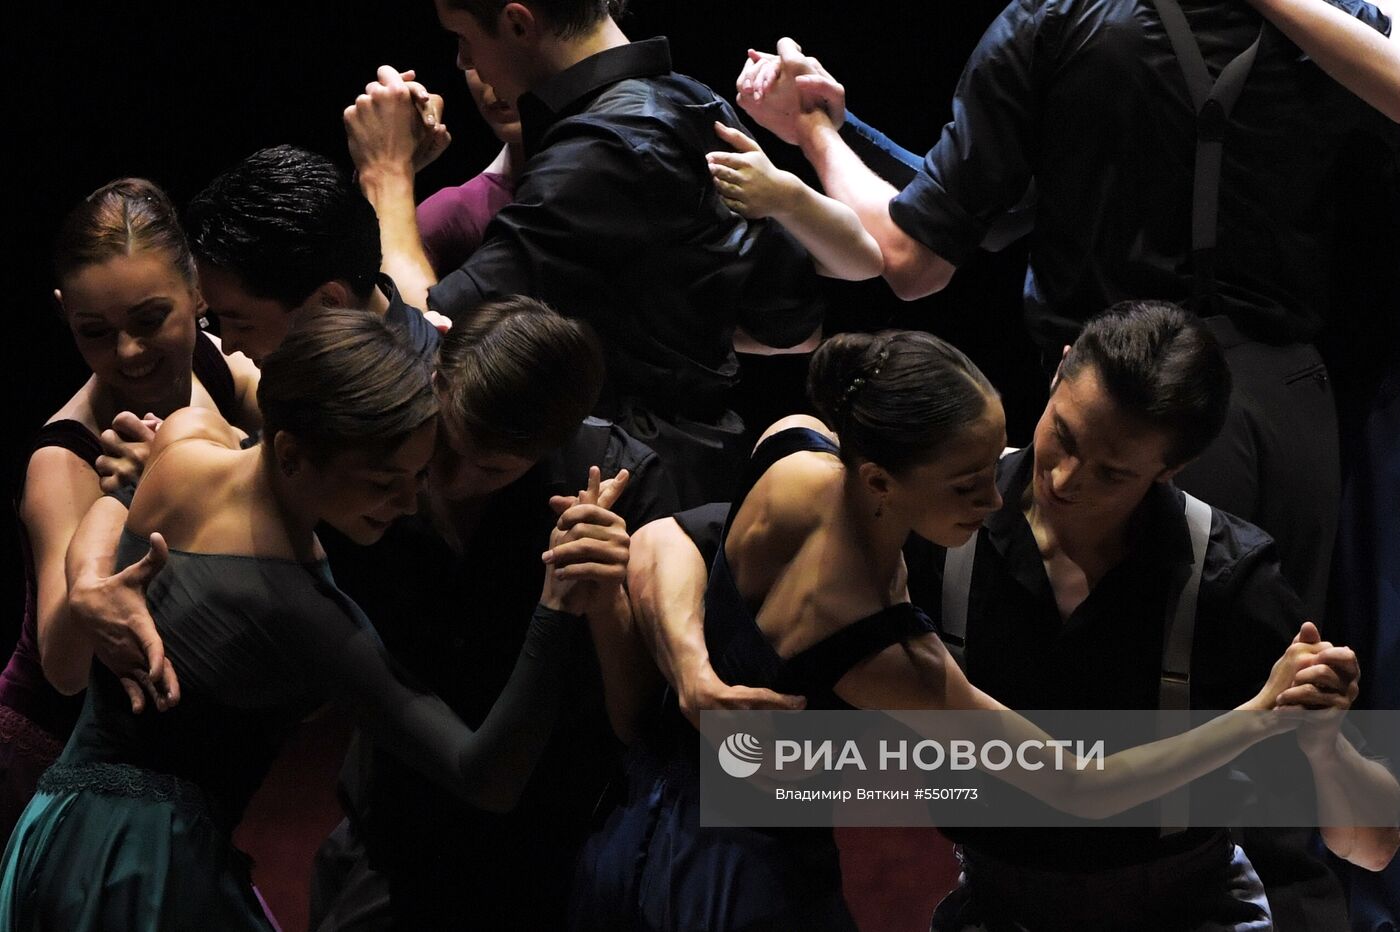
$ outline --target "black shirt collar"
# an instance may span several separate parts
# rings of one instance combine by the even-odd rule
[[[1139,563],[1159,567],[1192,561],[1189,534],[1184,518],[1182,493],[1170,484],[1154,483],[1131,518],[1128,531],[1128,556],[1124,562]],[[1003,498],[1003,506],[984,521],[991,543],[1006,556],[1015,541],[1031,534],[1022,510],[1023,495],[1033,476],[1034,462],[1033,446],[1002,456],[998,466],[997,484]]]
[[[581,110],[589,99],[602,89],[625,79],[668,74],[672,68],[668,40],[664,37],[655,37],[604,50],[581,61],[522,95],[516,104],[522,120],[523,143],[527,156],[537,151],[539,140],[552,125],[570,112]]]

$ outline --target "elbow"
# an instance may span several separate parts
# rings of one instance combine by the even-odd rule
[[[1359,850],[1344,858],[1356,866],[1371,872],[1381,872],[1389,866],[1400,847],[1400,828],[1387,828],[1375,832],[1368,844],[1358,845]]]
[[[86,669],[80,672],[65,665],[50,660],[51,652],[41,651],[41,666],[45,679],[56,691],[65,696],[73,696],[82,693],[88,685],[88,673]]]
[[[934,255],[918,256],[911,252],[901,254],[897,252],[885,256],[881,273],[897,297],[904,301],[914,301],[943,290],[951,280],[954,270],[952,265]]]

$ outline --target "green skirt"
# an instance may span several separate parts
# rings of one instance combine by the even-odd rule
[[[59,761],[42,776],[37,793],[22,814],[6,850],[0,886],[0,930],[70,932],[138,932],[172,930],[275,930],[251,884],[248,858],[232,846],[229,834],[212,820],[203,792],[184,780],[122,764],[67,764]]]

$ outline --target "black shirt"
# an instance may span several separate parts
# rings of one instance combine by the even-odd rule
[[[745,220],[725,207],[714,190],[704,154],[724,146],[712,130],[715,120],[743,129],[732,107],[700,82],[672,72],[667,41],[659,37],[600,52],[547,81],[519,99],[526,156],[513,202],[502,209],[487,228],[483,245],[465,264],[430,289],[429,306],[455,320],[484,300],[518,292],[543,299],[562,313],[587,320],[598,331],[607,355],[609,384],[598,411],[616,417],[621,400],[634,398],[656,413],[711,421],[724,409],[723,392],[738,379],[731,339],[736,323],[770,346],[790,346],[808,337],[820,322],[811,263],[804,249],[773,220]]]
[[[1031,478],[1034,453],[1029,449],[1004,456],[997,471],[1004,507],[987,518],[979,534],[969,601],[965,663],[969,682],[1015,709],[1157,709],[1165,614],[1173,568],[1192,561],[1180,490],[1155,483],[1131,520],[1127,558],[1104,575],[1067,620],[1062,621],[1035,537],[1022,511],[1022,496]],[[1305,618],[1301,602],[1283,579],[1272,539],[1254,526],[1214,508],[1199,593],[1191,672],[1192,708],[1232,709],[1257,691]],[[1089,828],[1077,829],[947,829],[946,835],[1005,861],[1058,870],[1090,869],[1144,861],[1198,845],[1211,829],[1193,829],[1162,840],[1155,828]],[[913,537],[906,549],[911,599],[940,624],[944,549]]]
[[[434,365],[441,340],[440,334],[418,309],[408,306],[403,300],[393,280],[387,275],[381,273],[377,276],[376,285],[389,302],[384,317],[385,322],[405,339],[422,361],[430,366]]]
[[[670,482],[654,453],[609,423],[589,418],[572,441],[544,458],[523,477],[492,496],[462,554],[450,549],[423,513],[398,520],[377,544],[363,549],[332,533],[321,536],[337,580],[374,622],[391,654],[423,688],[432,690],[471,726],[480,722],[493,706],[514,669],[544,578],[541,560],[556,518],[547,503],[552,494],[574,495],[586,482],[588,466],[601,465],[605,478],[626,467],[633,477],[615,509],[631,530],[676,508]],[[365,803],[363,831],[374,867],[413,885],[414,894],[404,906],[453,927],[450,917],[488,926],[560,927],[575,856],[601,793],[617,767],[619,747],[607,722],[596,658],[590,647],[573,675],[572,692],[516,810],[502,817],[463,805],[386,753],[375,755],[364,787],[352,787]]]
[[[1013,0],[981,39],[959,81],[950,122],[916,178],[890,204],[891,217],[907,233],[956,266],[966,261],[1001,215],[1019,203],[1034,178],[1039,195],[1024,294],[1028,326],[1036,343],[1057,355],[1087,319],[1120,299],[1157,298],[1185,302],[1191,293],[1190,233],[1196,119],[1181,69],[1151,0]],[[1277,343],[1312,339],[1325,321],[1334,223],[1330,179],[1348,153],[1347,135],[1361,130],[1393,137],[1395,129],[1306,59],[1273,26],[1265,26],[1259,55],[1234,111],[1224,145],[1216,267],[1221,310],[1252,338]],[[1183,9],[1213,77],[1260,34],[1261,18],[1248,4],[1230,0],[1182,0]],[[1390,21],[1363,0],[1329,1],[1387,34]]]

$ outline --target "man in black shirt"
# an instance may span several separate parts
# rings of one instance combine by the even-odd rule
[[[938,291],[1033,187],[1035,204],[1023,301],[1028,327],[1050,370],[1087,318],[1121,299],[1154,298],[1180,302],[1211,321],[1230,358],[1236,392],[1230,420],[1214,447],[1180,478],[1183,487],[1265,529],[1277,540],[1283,565],[1313,619],[1322,619],[1340,486],[1336,418],[1326,369],[1312,344],[1329,317],[1328,294],[1335,249],[1332,185],[1338,167],[1361,172],[1352,133],[1393,136],[1395,129],[1317,68],[1247,4],[1225,0],[1068,0],[1061,2],[1012,1],[982,37],[963,72],[953,100],[953,118],[911,182],[900,192],[865,168],[850,145],[869,151],[840,121],[794,121],[800,94],[791,79],[805,70],[805,104],[843,113],[842,92],[788,40],[783,43],[783,77],[759,99],[741,93],[740,103],[762,124],[801,146],[831,195],[854,207],[885,252],[887,281],[906,300]],[[1332,0],[1335,6],[1386,33],[1390,21],[1364,0]]]
[[[373,208],[342,170],[320,154],[286,145],[258,150],[210,182],[187,206],[184,223],[199,269],[201,291],[218,321],[224,353],[242,352],[256,363],[280,344],[300,313],[323,307],[360,307],[374,312],[402,334],[429,365],[437,349],[437,332],[420,311],[404,304],[392,279],[380,272],[379,226]]]
[[[656,449],[670,467],[685,505],[729,496],[742,455],[739,421],[728,406],[727,393],[739,378],[731,339],[737,325],[768,346],[792,346],[809,337],[821,321],[810,260],[791,236],[772,220],[747,221],[724,206],[713,188],[704,155],[721,145],[713,130],[715,121],[741,127],[733,108],[701,83],[673,72],[665,38],[630,43],[613,21],[605,0],[528,0],[521,4],[482,0],[437,0],[440,21],[459,38],[458,66],[475,69],[501,100],[515,102],[522,121],[525,161],[519,170],[515,200],[496,215],[475,255],[429,290],[430,309],[460,321],[481,301],[511,293],[529,294],[593,325],[608,355],[608,383],[596,413],[614,420]]]
[[[677,502],[668,475],[655,453],[609,422],[583,417],[602,384],[601,353],[577,322],[562,320],[532,300],[518,297],[485,304],[445,335],[435,377],[441,407],[439,444],[419,513],[399,520],[372,547],[359,547],[332,531],[320,533],[339,584],[373,620],[389,651],[422,686],[440,696],[469,726],[478,727],[500,696],[524,644],[525,626],[548,568],[540,562],[557,519],[550,498],[575,496],[595,465],[607,479],[627,469],[629,484],[612,511],[632,528],[674,511]],[[348,760],[341,787],[349,818],[324,848],[312,909],[313,928],[562,928],[574,861],[605,789],[618,770],[620,748],[604,697],[602,663],[627,663],[595,630],[596,654],[578,671],[549,743],[516,807],[504,816],[463,805],[447,792],[389,755],[358,746]],[[342,886],[336,882],[336,864],[349,874]]]
[[[944,574],[946,551],[914,538],[906,548],[910,597],[939,623],[949,644],[962,649],[969,682],[1015,709],[1156,709],[1164,666],[1164,621],[1194,560],[1190,523],[1171,477],[1212,439],[1224,417],[1230,386],[1221,353],[1200,323],[1170,305],[1150,304],[1112,313],[1090,324],[1064,361],[1031,448],[1004,456],[997,472],[1003,504],[969,545],[973,560],[964,598],[950,602]],[[991,928],[1143,928],[1184,928],[1193,903],[1198,924],[1212,917],[1229,928],[1263,919],[1263,893],[1250,867],[1221,829],[1194,828],[1164,837],[1154,829],[967,829],[947,832],[962,844],[969,881],[937,912],[936,929]],[[1256,688],[1305,618],[1297,597],[1282,577],[1271,540],[1256,528],[1219,510],[1209,508],[1188,673],[1193,708],[1231,709]],[[1323,837],[1337,851],[1372,869],[1382,866],[1394,852],[1394,833],[1328,828]],[[683,612],[673,615],[665,593],[637,595],[642,619],[656,623],[660,640],[683,643],[688,636]],[[702,509],[676,517],[682,529],[714,550],[719,516]],[[652,527],[636,535],[633,567],[650,564],[655,544]],[[707,658],[692,655],[687,665],[670,664],[670,676],[683,681],[704,676]],[[1350,763],[1380,779],[1378,792],[1400,797],[1393,780],[1345,751]],[[1299,737],[1306,751],[1324,761],[1332,746]],[[678,531],[663,521],[655,528],[674,548]],[[965,623],[951,623],[957,604],[965,605]],[[690,560],[683,547],[665,560]]]

